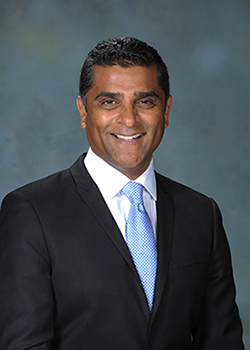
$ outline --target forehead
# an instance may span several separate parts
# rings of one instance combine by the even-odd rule
[[[94,70],[94,76],[93,85],[89,92],[91,92],[91,90],[95,90],[95,92],[106,91],[118,92],[135,91],[156,91],[158,92],[163,91],[159,84],[158,79],[157,68],[155,64],[149,67],[138,66],[126,67],[122,67],[118,65],[112,66],[96,66]]]

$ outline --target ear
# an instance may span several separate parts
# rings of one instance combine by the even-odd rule
[[[77,107],[80,115],[81,123],[81,128],[85,129],[86,127],[86,118],[87,114],[86,109],[84,105],[81,97],[79,95],[76,100]]]
[[[165,127],[166,129],[169,123],[169,115],[172,103],[172,97],[173,96],[169,95],[166,105],[165,113],[164,114],[165,123]]]

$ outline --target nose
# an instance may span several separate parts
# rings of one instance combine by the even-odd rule
[[[137,122],[138,121],[138,117],[136,109],[134,105],[132,104],[125,104],[116,119],[117,121],[117,123],[122,124],[129,128],[129,127],[133,127]]]

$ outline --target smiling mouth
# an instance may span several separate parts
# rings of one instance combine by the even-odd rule
[[[122,140],[130,141],[136,139],[140,139],[138,138],[142,137],[143,134],[141,133],[139,133],[134,135],[128,136],[116,134],[111,134],[115,137],[119,139],[124,139]]]

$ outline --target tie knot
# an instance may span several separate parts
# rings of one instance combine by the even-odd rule
[[[130,181],[123,187],[122,192],[129,200],[132,204],[141,203],[143,203],[143,185],[142,185],[139,183]]]

